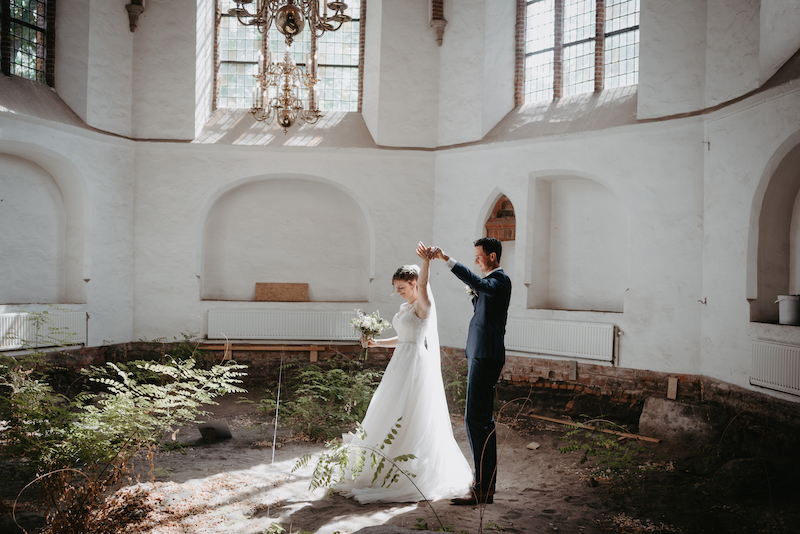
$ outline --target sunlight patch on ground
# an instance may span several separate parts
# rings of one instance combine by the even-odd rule
[[[342,534],[355,532],[363,528],[371,526],[384,525],[392,518],[413,511],[418,508],[418,504],[409,504],[396,506],[386,510],[382,510],[371,514],[361,515],[355,514],[338,516],[334,518],[327,524],[317,530],[316,534],[333,534],[340,531]]]
[[[333,496],[326,500],[327,488],[309,489],[309,483],[319,454],[315,454],[305,466],[293,473],[299,457],[276,462],[254,464],[249,467],[191,479],[181,483],[171,481],[139,484],[150,493],[146,499],[150,509],[138,532],[150,534],[171,534],[189,532],[197,534],[224,533],[263,533],[272,523],[280,523],[285,529],[302,530],[332,534],[337,531],[346,534],[368,526],[382,525],[394,517],[408,513],[418,508],[417,504],[392,505],[388,508],[360,505],[352,501],[342,502],[341,497]]]

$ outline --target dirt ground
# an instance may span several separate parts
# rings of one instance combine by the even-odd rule
[[[485,507],[453,506],[447,501],[407,504],[360,504],[335,494],[326,498],[324,489],[308,490],[313,463],[294,472],[298,459],[306,454],[318,456],[325,446],[300,440],[288,429],[279,427],[273,452],[273,422],[258,418],[252,404],[238,403],[234,394],[211,408],[215,419],[225,419],[234,437],[207,443],[196,428],[181,429],[171,452],[159,452],[154,459],[154,483],[146,473],[149,466],[141,463],[142,483],[122,489],[119,498],[128,504],[132,525],[108,532],[160,534],[265,533],[277,522],[288,532],[349,533],[360,531],[379,533],[382,526],[476,533],[497,531],[526,534],[553,532],[587,534],[604,532],[631,533],[653,532],[696,533],[800,533],[800,496],[795,480],[774,472],[763,478],[756,471],[746,483],[720,480],[713,458],[686,444],[646,443],[655,470],[628,478],[626,483],[599,475],[591,462],[580,465],[581,452],[561,454],[566,427],[523,414],[498,425],[499,475],[494,503]],[[455,435],[465,455],[469,457],[463,422],[455,414],[452,419]],[[21,532],[6,521],[0,527],[1,532]],[[764,473],[771,471],[764,462]]]

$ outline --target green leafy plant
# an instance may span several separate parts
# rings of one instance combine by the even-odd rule
[[[442,373],[445,390],[448,402],[452,409],[457,408],[463,412],[466,404],[467,374],[468,366],[465,358],[447,353],[446,351],[442,351]]]
[[[131,361],[86,369],[83,374],[97,389],[84,391],[73,398],[55,391],[49,380],[43,354],[35,353],[17,358],[3,357],[0,361],[0,418],[4,423],[0,428],[0,454],[8,461],[16,461],[29,468],[34,479],[27,487],[35,484],[47,516],[46,533],[83,533],[104,532],[103,522],[108,520],[108,513],[104,512],[104,500],[131,470],[132,462],[138,457],[152,458],[152,449],[160,443],[165,432],[176,432],[178,427],[195,422],[207,414],[199,408],[204,404],[215,404],[214,397],[227,393],[246,391],[239,386],[245,366],[230,362],[205,369],[198,368],[196,357],[177,359],[165,354],[160,361]]]
[[[370,457],[370,469],[373,473],[372,483],[376,482],[386,466],[387,460],[391,467],[385,472],[381,481],[381,487],[389,487],[403,475],[410,480],[417,475],[401,470],[397,463],[417,458],[412,454],[405,454],[390,458],[382,452],[387,445],[391,445],[401,427],[401,416],[387,434],[379,448],[363,445],[353,445],[340,439],[332,440],[326,443],[326,451],[322,453],[315,467],[310,484],[312,490],[322,487],[327,487],[329,495],[333,490],[333,486],[342,482],[347,478],[354,480],[358,479],[363,473],[368,452]],[[313,455],[308,454],[300,457],[292,471],[294,471],[308,464]],[[355,435],[361,443],[367,438],[366,432],[359,424]]]
[[[352,429],[363,417],[383,372],[364,368],[361,362],[349,360],[332,360],[330,370],[314,365],[297,368],[289,368],[290,372],[286,372],[287,392],[281,396],[290,399],[281,402],[279,412],[282,422],[298,431],[311,440],[322,441],[335,437],[343,431]],[[269,396],[262,399],[259,405],[260,409],[267,413],[274,413],[277,407],[277,400],[270,391]]]
[[[562,453],[582,452],[579,464],[583,464],[592,459],[594,463],[593,476],[609,483],[608,487],[613,496],[628,499],[637,509],[642,505],[647,506],[648,499],[644,477],[649,472],[662,467],[651,461],[649,450],[637,442],[621,438],[618,434],[610,433],[603,431],[627,432],[624,426],[605,420],[591,420],[570,430],[560,439],[570,444],[558,449]],[[589,424],[593,428],[586,428]]]
[[[334,487],[348,478],[355,480],[364,474],[368,453],[370,462],[369,469],[373,473],[371,483],[376,483],[388,462],[389,467],[381,480],[381,487],[389,487],[399,480],[399,476],[405,476],[417,490],[422,498],[430,506],[428,499],[416,485],[413,480],[417,475],[403,470],[397,464],[417,458],[414,454],[405,454],[390,458],[383,451],[387,445],[391,445],[401,427],[401,416],[389,431],[378,448],[361,444],[349,443],[339,439],[329,441],[326,445],[326,450],[317,461],[310,484],[310,489],[324,487],[328,488],[326,496],[332,492]],[[309,453],[300,458],[293,469],[294,471],[303,467],[309,463],[312,457]],[[366,431],[358,424],[355,436],[362,444],[366,437]],[[430,507],[443,529],[444,527],[434,508]]]

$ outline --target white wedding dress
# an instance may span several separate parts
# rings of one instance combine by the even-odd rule
[[[406,454],[415,454],[416,459],[397,463],[400,468],[416,475],[411,483],[403,474],[387,487],[381,485],[391,464],[387,461],[377,479],[373,482],[374,469],[370,468],[371,458],[368,450],[363,471],[354,481],[349,471],[344,481],[336,486],[335,490],[362,503],[377,502],[416,502],[424,500],[422,494],[429,500],[466,496],[473,477],[468,463],[454,438],[442,380],[435,306],[431,308],[428,318],[423,321],[415,313],[416,300],[413,304],[404,303],[391,322],[398,335],[398,344],[371,401],[362,424],[367,436],[363,441],[357,436],[352,437],[351,445],[365,445],[379,448],[400,418],[400,427],[391,445],[386,445],[382,452],[391,459]]]

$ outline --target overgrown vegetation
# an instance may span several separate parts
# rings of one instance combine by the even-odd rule
[[[608,420],[597,419],[588,421],[570,430],[561,439],[569,444],[558,449],[560,453],[582,452],[581,465],[592,459],[595,465],[592,471],[593,480],[607,482],[610,495],[615,499],[623,499],[632,505],[638,511],[649,505],[650,499],[647,492],[646,475],[652,471],[672,469],[671,464],[655,462],[650,451],[637,441],[626,438],[619,433],[627,433],[626,427]]]
[[[467,361],[465,357],[442,351],[442,375],[448,404],[451,410],[457,410],[463,413],[466,403],[467,373],[468,369]]]
[[[31,487],[46,516],[46,525],[41,532],[62,534],[108,532],[113,507],[105,505],[105,498],[131,474],[134,460],[149,458],[166,433],[175,433],[180,426],[196,422],[206,415],[200,406],[215,403],[214,398],[222,394],[246,391],[239,386],[245,367],[234,362],[202,366],[191,336],[185,336],[170,353],[163,352],[154,360],[133,360],[110,362],[104,367],[90,367],[82,371],[89,387],[73,396],[55,390],[50,373],[54,371],[45,360],[45,353],[37,350],[16,357],[0,356],[0,455],[26,471],[33,480],[26,488]],[[37,321],[48,321],[48,312],[34,314]],[[41,340],[29,340],[25,346],[34,347],[44,344]]]
[[[349,359],[340,356],[331,359],[329,369],[314,365],[299,367],[295,364],[287,364],[283,372],[282,398],[279,409],[279,417],[282,424],[291,427],[305,437],[313,441],[324,441],[340,435],[344,431],[352,430],[363,418],[373,394],[384,372],[366,368],[361,361]],[[259,406],[267,414],[274,414],[278,405],[277,386],[262,399]]]

